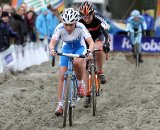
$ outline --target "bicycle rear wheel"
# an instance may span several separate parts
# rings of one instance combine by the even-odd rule
[[[67,79],[66,78],[65,92],[65,98],[64,96],[65,100],[64,98],[65,102],[64,109],[64,114],[63,127],[67,126],[66,125],[66,122],[68,114],[68,109],[69,109],[68,105],[69,101],[69,95],[70,89],[71,81],[69,77],[69,75]]]
[[[92,88],[92,92],[91,97],[92,95],[91,99],[92,97],[92,104],[93,112],[93,116],[95,116],[96,110],[96,102],[97,104],[96,99],[96,91],[95,78],[95,68],[92,64],[91,69],[91,74]]]

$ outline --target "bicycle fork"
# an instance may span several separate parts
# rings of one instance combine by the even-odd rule
[[[95,90],[93,91],[96,91],[96,95],[99,96],[99,82],[98,75],[96,73],[94,76],[94,81],[93,82],[95,82]],[[90,73],[89,76],[89,85],[88,83],[89,89],[90,94],[92,92],[92,78]]]
[[[77,80],[75,76],[76,75],[68,75],[67,72],[64,76],[64,82],[62,92],[62,96],[63,106],[65,102],[64,98],[65,96],[65,94],[67,81],[68,80],[66,79],[71,80],[69,96],[68,104],[70,104],[67,106],[76,107],[76,103],[78,100],[78,94],[77,96],[78,86]]]

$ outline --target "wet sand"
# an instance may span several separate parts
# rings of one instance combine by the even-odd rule
[[[104,62],[104,70],[107,77],[107,84],[101,86],[103,90],[100,97],[98,97],[97,108],[97,112],[95,117],[92,116],[92,108],[83,108],[82,104],[84,99],[80,100],[77,105],[73,125],[72,127],[67,126],[64,130],[98,130],[96,129],[103,130],[160,130],[160,57],[144,57],[144,63],[140,65],[140,67],[136,69],[134,62],[130,56],[126,58],[124,54],[120,53],[115,53],[113,54],[109,54],[109,60]],[[34,66],[22,72],[0,74],[0,130],[59,130],[63,129],[62,124],[63,118],[61,117],[58,118],[53,114],[57,104],[57,96],[58,66],[52,67],[50,62],[46,62],[39,66]]]

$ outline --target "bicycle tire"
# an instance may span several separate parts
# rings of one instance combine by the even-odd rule
[[[139,54],[137,52],[136,57],[136,67],[140,66],[139,65]]]
[[[77,83],[76,83],[76,79],[73,79],[72,82],[73,82],[73,89],[72,89],[72,100],[69,106],[69,124],[71,126],[73,125],[73,114],[75,114],[73,113],[74,112],[74,108],[75,106],[74,106],[75,104],[73,104],[75,102],[75,100],[77,100],[78,97],[77,91],[78,92]],[[74,100],[74,101],[73,101]],[[72,103],[72,104],[71,104]]]
[[[91,77],[92,85],[91,83],[92,87],[92,104],[93,112],[93,116],[97,115],[95,114],[96,112],[96,92],[95,79],[95,67],[93,64],[91,67]]]
[[[72,113],[73,115],[72,111],[73,113],[72,108],[73,110],[72,106],[69,106],[69,125],[72,126],[73,122]]]
[[[135,47],[136,59],[136,67],[140,66],[139,65],[139,44],[137,43],[136,42]]]
[[[99,75],[95,74],[95,79],[96,91],[96,96],[100,96],[100,82],[98,78],[98,76]]]
[[[63,127],[66,127],[66,123],[68,112],[68,107],[69,109],[68,104],[69,96],[71,81],[69,77],[71,76],[68,76],[67,80],[66,78],[65,92],[65,101],[64,110],[64,114]]]

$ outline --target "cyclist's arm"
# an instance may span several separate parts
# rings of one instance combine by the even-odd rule
[[[109,30],[110,29],[110,25],[106,22],[104,18],[99,15],[95,15],[95,16],[99,21],[101,24],[101,28],[102,26],[105,30]]]
[[[109,31],[110,27],[110,25],[104,20],[105,19],[99,16],[100,15],[95,15],[95,17],[99,20],[101,24],[100,25],[100,29],[104,35],[106,40],[106,42],[108,42],[109,34],[107,32]]]
[[[89,47],[88,51],[93,52],[94,50],[94,43],[92,38],[91,37],[87,37],[89,38],[86,38],[87,44],[88,42]]]
[[[49,50],[55,50],[55,44],[56,46],[57,40],[53,38],[52,38],[49,44]]]
[[[82,35],[85,39],[87,42],[89,46],[88,52],[89,51],[93,52],[94,50],[94,42],[91,36],[91,35],[86,27],[81,23],[79,23],[82,29]]]
[[[146,30],[147,29],[147,25],[145,21],[142,22],[143,30]]]
[[[109,44],[110,39],[109,38],[109,34],[107,33],[108,29],[107,32],[101,25],[100,28],[102,32],[103,33],[106,40],[106,42],[108,42]]]
[[[132,25],[133,17],[129,17],[127,21],[126,28],[126,32],[130,32],[131,31]]]

